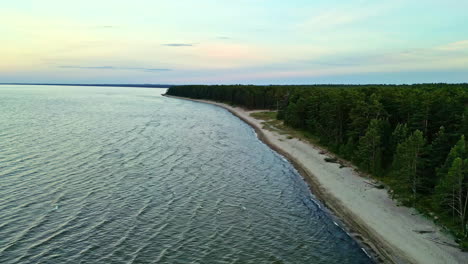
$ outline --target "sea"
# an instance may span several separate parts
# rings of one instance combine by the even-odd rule
[[[0,263],[258,263],[374,263],[367,254],[311,192],[307,184],[289,162],[258,139],[253,129],[221,107],[161,96],[167,89],[110,87],[1,85],[0,90]]]

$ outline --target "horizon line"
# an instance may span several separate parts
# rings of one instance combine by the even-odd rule
[[[14,82],[10,82],[6,83],[0,83],[0,85],[34,85],[41,86],[39,85],[62,86],[89,86],[130,87],[143,87],[164,88],[168,88],[172,86],[189,86],[193,85],[208,86],[212,85],[225,86],[231,86],[235,85],[244,86],[307,86],[330,85],[339,85],[354,86],[377,85],[400,86],[420,85],[429,84],[442,84],[461,85],[468,84],[468,82],[438,82],[416,83],[399,83],[401,84],[393,83],[361,83],[357,84],[345,83],[314,83],[292,84],[242,84],[238,83],[224,84],[218,84],[214,83],[208,84],[198,84],[194,83],[188,84],[172,84],[150,83],[60,83],[34,82],[30,83]]]

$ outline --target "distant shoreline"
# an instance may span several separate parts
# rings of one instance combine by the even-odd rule
[[[292,163],[308,183],[313,193],[330,209],[340,218],[351,231],[351,235],[356,239],[373,250],[376,262],[391,263],[461,263],[468,258],[468,254],[444,244],[454,240],[442,233],[433,222],[417,214],[413,209],[397,206],[394,201],[389,198],[386,190],[379,190],[368,184],[369,180],[355,172],[355,168],[347,164],[348,168],[341,168],[336,164],[324,162],[324,157],[334,156],[322,149],[309,143],[295,139],[289,139],[284,135],[264,129],[261,121],[250,116],[251,112],[244,109],[217,102],[165,95],[166,97],[187,100],[215,105],[224,108],[254,128],[260,140],[285,157]],[[430,234],[419,234],[414,230],[431,230]]]
[[[47,86],[86,86],[105,87],[125,87],[146,88],[168,88],[175,85],[163,84],[72,84],[52,83],[0,83],[0,85],[21,85],[42,86],[40,85]]]

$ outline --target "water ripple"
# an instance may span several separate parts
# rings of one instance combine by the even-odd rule
[[[253,130],[223,109],[211,106],[161,97],[157,89],[98,88],[92,87],[15,87],[1,86],[0,114],[0,263],[276,263],[372,263],[357,244],[334,222],[333,218],[310,193],[308,187],[290,164],[258,140]]]

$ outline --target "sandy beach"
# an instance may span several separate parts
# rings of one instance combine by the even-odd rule
[[[226,104],[203,100],[179,98],[189,100],[216,105],[224,108],[247,123],[255,129],[260,139],[270,147],[290,160],[309,184],[314,194],[337,216],[343,221],[354,237],[372,249],[377,255],[377,261],[387,263],[468,263],[468,253],[460,251],[451,237],[443,232],[429,219],[422,216],[415,210],[410,208],[399,206],[389,196],[387,190],[376,188],[369,183],[370,179],[356,172],[355,168],[348,166],[340,169],[340,164],[324,162],[324,158],[333,156],[322,149],[307,142],[268,130],[263,128],[263,120],[258,120],[249,115],[253,112],[237,107],[233,107]]]

